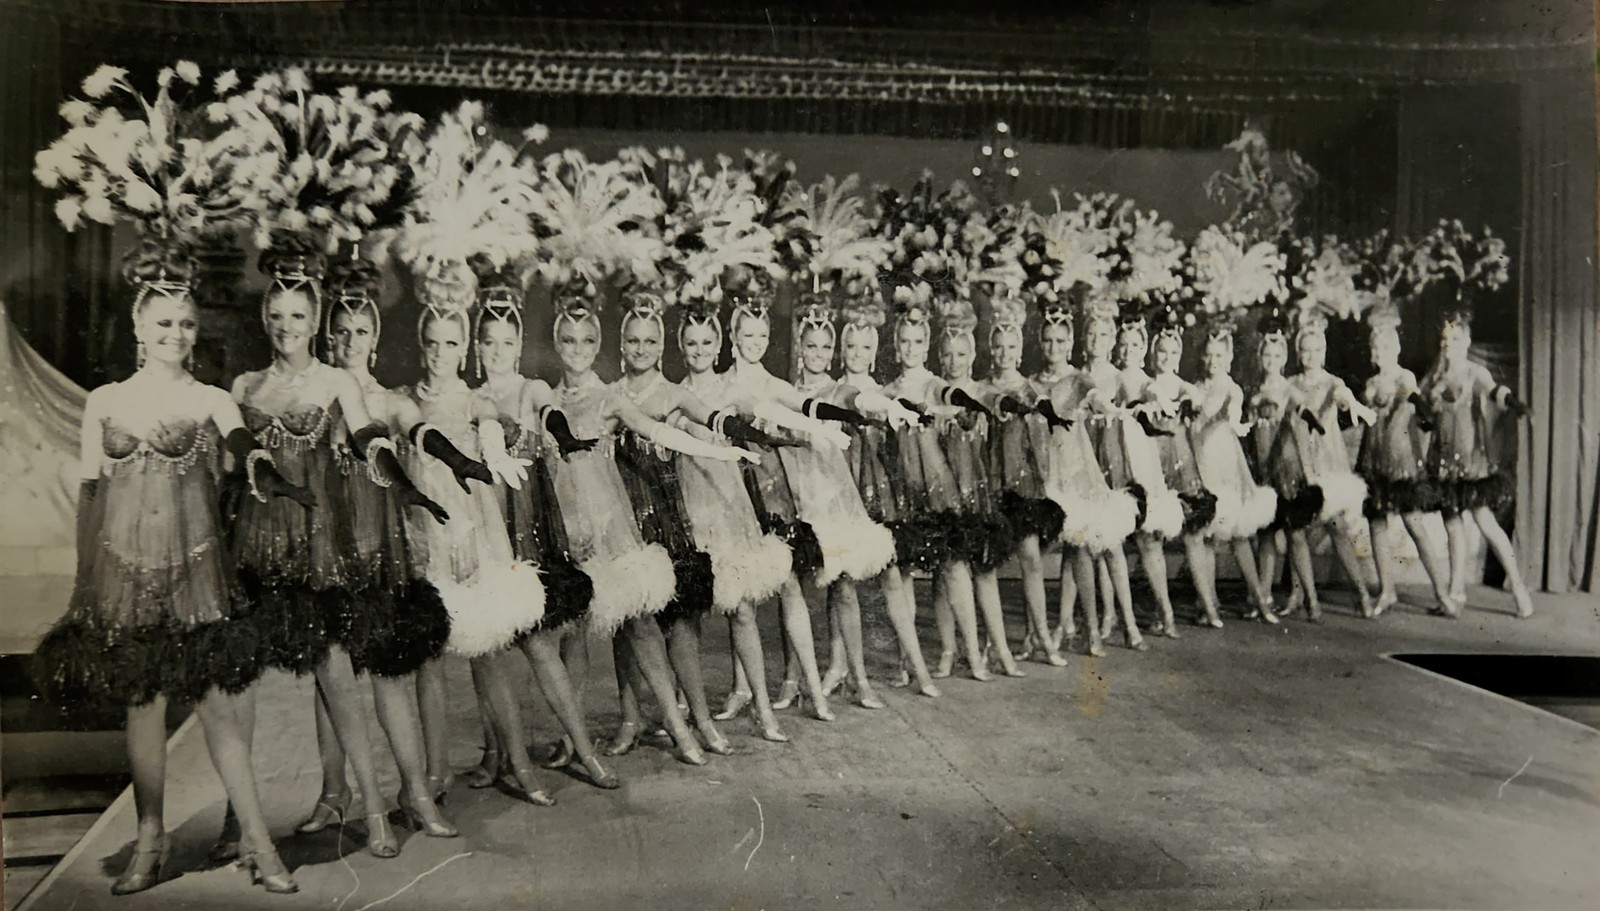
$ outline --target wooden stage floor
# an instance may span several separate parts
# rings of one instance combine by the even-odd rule
[[[739,753],[699,769],[682,766],[657,746],[611,761],[626,787],[605,793],[557,772],[544,773],[559,805],[537,809],[494,791],[453,790],[445,809],[465,833],[452,841],[407,836],[399,859],[383,861],[364,853],[360,829],[300,838],[289,834],[319,793],[308,682],[277,675],[263,681],[254,756],[274,832],[303,890],[296,896],[268,896],[236,868],[205,870],[204,855],[219,826],[223,793],[192,721],[172,741],[167,802],[177,878],[139,896],[113,899],[107,887],[129,856],[135,823],[125,793],[24,905],[40,911],[106,909],[560,909],[1009,908],[1590,908],[1600,894],[1600,732],[1561,717],[1403,664],[1390,653],[1439,652],[1600,655],[1600,627],[1591,601],[1544,597],[1533,621],[1514,621],[1507,595],[1479,589],[1466,621],[1444,622],[1405,605],[1376,623],[1362,621],[1333,593],[1322,627],[1294,619],[1278,629],[1231,619],[1221,632],[1185,626],[1181,642],[1159,640],[1142,656],[1114,646],[1104,660],[1075,656],[1065,670],[1031,663],[1025,680],[949,680],[939,701],[879,687],[890,707],[873,713],[838,701],[832,725],[783,712],[790,745],[763,743],[747,719],[723,726]],[[477,729],[465,666],[451,668],[457,764],[476,761]],[[608,650],[595,647],[588,699],[596,733],[608,733],[616,718]],[[705,655],[714,703],[726,692],[727,637],[711,633]],[[868,626],[878,676],[893,648],[883,623]],[[541,744],[555,735],[543,706],[530,711]],[[385,789],[393,795],[393,772],[384,759]]]

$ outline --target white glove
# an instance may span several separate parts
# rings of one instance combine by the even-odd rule
[[[504,429],[498,420],[483,420],[478,423],[478,435],[484,463],[493,474],[513,490],[520,490],[523,482],[527,477],[527,468],[532,465],[532,460],[508,456],[505,448]]]

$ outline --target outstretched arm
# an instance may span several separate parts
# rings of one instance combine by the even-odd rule
[[[637,407],[615,395],[608,397],[607,411],[609,416],[617,420],[624,426],[663,448],[688,455],[727,461],[733,461],[743,458],[753,461],[759,461],[759,457],[745,450],[705,442],[688,433],[647,417]]]

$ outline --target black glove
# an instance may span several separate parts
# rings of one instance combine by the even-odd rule
[[[1186,399],[1180,403],[1179,410],[1180,419],[1185,422],[1191,422],[1199,416],[1199,410],[1194,404],[1192,400]]]
[[[1141,412],[1137,415],[1136,420],[1147,436],[1153,437],[1172,436],[1173,432],[1156,428],[1151,422],[1150,415],[1146,412]]]
[[[998,403],[999,410],[1004,413],[1021,416],[1033,413],[1017,399],[1009,395],[1007,396],[1002,396]]]
[[[948,404],[979,413],[992,420],[995,416],[991,410],[958,387],[951,386],[946,388],[945,397]]]
[[[1504,407],[1513,418],[1520,419],[1531,414],[1529,407],[1524,403],[1507,387],[1501,387],[1504,391]]]
[[[316,496],[309,488],[291,483],[286,480],[271,461],[257,459],[254,469],[254,491],[268,498],[280,496],[291,498],[309,510],[317,506]],[[250,453],[264,449],[249,431],[240,426],[231,432],[225,441],[225,448],[234,458],[239,469],[249,475]]]
[[[599,440],[578,438],[572,431],[566,415],[558,409],[551,408],[546,411],[543,422],[545,428],[556,441],[560,453],[564,456],[580,452],[592,450]]]
[[[1326,433],[1325,428],[1313,413],[1308,409],[1302,409],[1300,415],[1303,420],[1311,431],[1320,435]]]
[[[1424,432],[1431,432],[1436,428],[1431,416],[1431,411],[1418,391],[1410,394],[1407,401],[1414,406],[1417,415],[1416,419],[1418,428]]]
[[[85,571],[94,551],[94,541],[97,535],[98,529],[90,520],[91,510],[98,493],[99,479],[81,479],[78,500],[76,520],[76,541],[78,570],[80,578]]]
[[[864,415],[852,410],[814,399],[808,399],[803,404],[801,413],[819,420],[831,420],[855,426],[868,426],[873,422]]]
[[[417,489],[411,479],[406,475],[395,454],[391,449],[385,447],[377,452],[373,459],[375,464],[396,490],[397,501],[404,507],[417,507],[427,510],[441,525],[450,519],[448,513],[437,503]]]
[[[494,478],[486,464],[465,455],[438,429],[420,423],[412,428],[410,435],[413,443],[426,453],[435,457],[449,467],[464,491],[468,489],[467,481],[470,479],[493,485]]]
[[[915,413],[918,417],[919,422],[924,426],[930,425],[934,422],[934,418],[928,414],[925,408],[905,398],[899,398],[898,401],[902,406]]]
[[[795,445],[792,441],[779,438],[758,429],[749,419],[737,414],[728,414],[722,417],[720,431],[731,440],[774,449],[788,445]],[[718,418],[715,412],[711,417],[711,423],[715,424]]]
[[[1064,430],[1070,431],[1074,425],[1074,421],[1060,416],[1056,412],[1052,402],[1047,398],[1040,400],[1035,410],[1039,414],[1043,416],[1049,426],[1058,427]]]
[[[1355,423],[1354,419],[1348,410],[1342,408],[1337,411],[1336,419],[1340,430],[1347,430],[1354,427]]]
[[[387,431],[382,423],[374,422],[351,433],[349,445],[356,458],[365,461],[367,457],[367,449],[374,440],[387,436]]]

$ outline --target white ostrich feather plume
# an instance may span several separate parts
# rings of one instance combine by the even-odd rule
[[[1306,305],[1318,307],[1332,315],[1341,318],[1351,318],[1359,315],[1360,309],[1356,289],[1356,267],[1347,248],[1330,237],[1315,259],[1307,264],[1302,276],[1302,284]]]
[[[1190,253],[1196,291],[1202,295],[1206,312],[1217,313],[1241,310],[1262,303],[1270,297],[1281,296],[1284,290],[1284,258],[1273,243],[1267,242],[1249,244],[1243,234],[1212,226],[1204,229],[1195,241]]]
[[[853,282],[876,284],[879,272],[889,260],[895,246],[890,241],[872,235],[872,223],[864,211],[864,201],[858,193],[860,182],[858,175],[852,174],[840,181],[830,175],[805,190],[802,202],[811,231],[815,234],[815,247],[809,266],[811,273],[825,288],[835,276],[848,286]]]
[[[1094,222],[1092,210],[1080,195],[1078,206],[1064,209],[1060,193],[1052,189],[1057,211],[1048,214],[1034,213],[1035,225],[1045,239],[1047,253],[1058,263],[1055,284],[1058,291],[1065,293],[1081,282],[1093,289],[1100,289],[1106,285],[1115,262],[1115,254],[1111,251],[1114,239],[1109,231]]]
[[[652,284],[659,281],[658,263],[666,252],[655,226],[663,211],[663,203],[636,166],[621,160],[592,163],[578,150],[570,149],[545,157],[539,168],[541,179],[531,199],[530,215],[542,249],[537,273],[554,288],[580,276],[596,286],[610,276]]]

